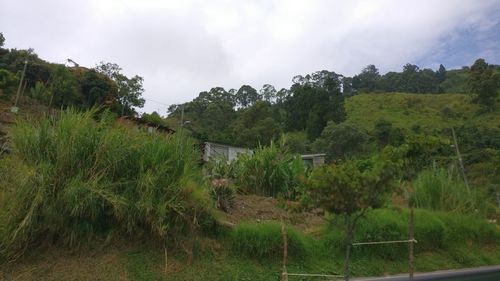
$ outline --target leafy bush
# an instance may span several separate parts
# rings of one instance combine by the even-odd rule
[[[29,94],[30,98],[31,98],[41,103],[47,103],[50,99],[51,93],[48,88],[47,88],[43,82],[37,81],[34,87],[30,89],[30,93]]]
[[[451,144],[450,140],[444,137],[438,137],[430,135],[418,134],[407,136],[404,144],[399,147],[405,151],[405,156],[407,164],[403,177],[406,179],[413,179],[419,172],[432,166],[433,163],[437,163],[442,165],[446,165],[450,163],[450,160],[454,154],[454,149],[449,145]]]
[[[8,100],[15,91],[16,88],[15,88],[18,83],[18,77],[15,76],[14,73],[10,72],[9,71],[4,69],[0,69],[0,98],[7,100]]]
[[[300,131],[296,131],[298,132],[289,132],[285,134],[284,135],[284,144],[287,149],[292,153],[296,153],[303,154],[309,151],[310,145],[306,132]]]
[[[215,203],[216,207],[222,211],[227,212],[234,207],[235,191],[228,179],[221,179],[219,180],[212,180],[211,185],[210,194]]]
[[[201,172],[196,164],[199,155],[190,140],[181,134],[167,136],[140,132],[115,125],[113,120],[105,117],[99,122],[93,121],[94,112],[79,113],[72,111],[62,112],[58,119],[46,117],[39,121],[26,121],[18,123],[12,132],[13,150],[11,156],[1,160],[0,189],[1,198],[0,220],[3,224],[0,230],[0,254],[13,258],[38,241],[49,239],[73,246],[81,243],[98,235],[118,231],[136,235],[147,233],[159,238],[193,231],[197,217],[207,216],[210,210],[208,197],[204,192]]]
[[[266,258],[275,259],[283,257],[283,238],[281,230],[281,225],[277,223],[263,223],[261,224],[239,224],[233,231],[230,238],[232,250],[236,253],[246,255],[255,258]],[[288,254],[290,258],[304,258],[306,255],[306,242],[304,241],[304,237],[292,228],[287,227]]]
[[[237,168],[235,182],[242,191],[259,195],[276,197],[280,194],[288,199],[293,199],[296,195],[296,189],[299,185],[299,178],[305,174],[305,166],[300,156],[291,154],[286,151],[283,146],[279,146],[272,142],[270,146],[257,148],[252,155],[241,155],[236,162]]]
[[[369,136],[367,133],[348,122],[337,124],[330,120],[323,130],[320,137],[315,140],[313,144],[314,152],[327,153],[327,159],[330,163],[340,159],[347,159],[365,154],[368,150],[367,146],[368,144]]]

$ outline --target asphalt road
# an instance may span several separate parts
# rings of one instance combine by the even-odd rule
[[[431,281],[431,280],[440,281],[500,281],[500,265],[498,266],[493,266],[456,270],[450,270],[433,272],[425,273],[417,273],[413,276],[415,281],[424,281],[422,280]],[[387,277],[375,277],[354,279],[352,280],[359,281],[408,281],[409,279],[408,274],[404,275],[400,275]]]

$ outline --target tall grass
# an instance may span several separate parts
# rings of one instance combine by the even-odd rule
[[[135,235],[148,234],[158,238],[173,237],[177,234],[193,231],[198,217],[208,214],[210,204],[202,186],[203,182],[201,172],[196,163],[199,153],[188,138],[180,134],[165,136],[133,130],[115,124],[111,118],[104,117],[97,123],[93,118],[95,112],[80,113],[68,110],[56,118],[48,117],[38,121],[31,120],[18,123],[13,129],[11,137],[13,148],[12,155],[0,161],[0,195],[0,223],[0,253],[6,257],[13,258],[23,253],[26,248],[41,240],[55,240],[71,246],[77,245],[99,235],[117,231]]]
[[[215,157],[210,159],[203,167],[204,173],[207,178],[211,180],[218,179],[233,179],[235,175],[236,165],[236,161],[229,162],[225,156]]]
[[[410,200],[416,207],[435,210],[455,212],[464,214],[479,213],[484,213],[488,212],[488,201],[480,190],[472,187],[470,191],[459,177],[456,171],[452,170],[449,171],[445,169],[434,166],[429,169],[422,171],[413,182],[413,191]]]
[[[305,167],[303,162],[299,155],[294,155],[287,152],[283,145],[278,145],[273,142],[268,147],[261,146],[256,149],[252,155],[241,155],[236,162],[235,178],[235,182],[242,191],[259,195],[276,197],[280,195],[286,198],[293,199],[297,192],[296,188],[300,185],[300,178],[304,176],[305,172]]]

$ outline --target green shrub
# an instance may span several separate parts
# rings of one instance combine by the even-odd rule
[[[260,146],[254,151],[253,155],[241,154],[236,163],[237,166],[235,182],[242,191],[259,195],[276,197],[280,194],[287,199],[294,199],[296,195],[296,189],[299,185],[299,178],[305,174],[305,167],[303,162],[299,155],[294,155],[287,152],[283,147],[272,142],[270,146],[264,147]]]
[[[214,201],[217,208],[225,212],[227,212],[234,207],[235,193],[234,189],[229,182],[229,180],[223,179],[218,180],[212,180],[211,182],[210,193],[211,197]]]
[[[281,230],[281,225],[277,223],[263,223],[261,224],[239,224],[233,231],[230,238],[231,243],[231,247],[234,253],[247,255],[247,257],[277,259],[283,257],[283,238]],[[288,254],[290,258],[303,259],[306,255],[306,245],[305,238],[291,227],[287,227]]]
[[[5,69],[0,69],[0,98],[5,100],[9,100],[12,95],[16,91],[16,87],[18,84],[18,77],[13,73]]]
[[[4,222],[0,231],[0,254],[13,258],[38,241],[50,239],[74,246],[98,235],[118,231],[137,235],[147,233],[157,238],[193,231],[197,217],[206,216],[210,211],[210,204],[207,194],[202,187],[203,183],[201,172],[196,163],[199,153],[188,138],[180,134],[166,136],[136,131],[121,127],[105,116],[100,122],[93,121],[94,112],[81,113],[67,110],[57,118],[44,118],[39,121],[25,121],[19,123],[13,128],[11,138],[14,150],[10,156],[1,160],[0,188],[1,198],[0,221]]]

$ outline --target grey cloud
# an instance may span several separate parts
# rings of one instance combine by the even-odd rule
[[[7,46],[21,48],[34,47],[41,57],[51,61],[62,62],[69,57],[83,65],[92,66],[101,60],[119,63],[128,75],[139,74],[145,78],[146,111],[166,109],[165,104],[184,102],[193,98],[201,91],[214,86],[229,88],[249,84],[257,88],[266,83],[274,84],[277,88],[289,86],[294,75],[325,69],[348,75],[358,73],[365,65],[373,63],[383,71],[398,70],[407,62],[433,67],[444,61],[449,64],[458,63],[480,55],[499,64],[498,49],[500,38],[500,0],[477,0],[407,1],[402,0],[340,1],[319,0],[227,1],[222,0],[204,1],[136,1],[130,0],[56,1],[3,0],[0,5],[0,29],[7,37]],[[475,36],[463,31],[470,30]]]

